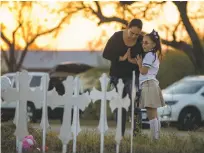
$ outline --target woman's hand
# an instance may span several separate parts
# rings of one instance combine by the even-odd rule
[[[130,53],[130,47],[125,54],[124,56],[120,56],[119,59],[119,61],[125,61],[128,57]]]
[[[129,52],[128,55],[128,61],[133,64],[137,64],[137,62],[135,58],[131,58],[131,54],[129,49],[128,52]]]

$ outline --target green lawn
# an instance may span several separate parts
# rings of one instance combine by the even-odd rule
[[[83,126],[92,126],[90,127],[94,126],[92,127],[98,126],[99,122],[99,120],[80,120],[80,125]],[[116,126],[116,122],[114,121],[108,121],[108,126],[111,127],[115,127]],[[52,124],[61,124],[60,120],[50,120],[49,123]],[[131,127],[131,123],[130,122],[126,122],[126,125],[129,129]]]

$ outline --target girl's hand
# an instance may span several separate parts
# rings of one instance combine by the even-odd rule
[[[142,58],[139,54],[138,56],[137,54],[136,61],[138,65],[142,65]]]
[[[137,64],[136,58],[128,58],[128,61],[133,64]]]

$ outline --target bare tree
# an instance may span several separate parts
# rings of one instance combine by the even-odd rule
[[[61,3],[59,7],[54,7],[52,8],[48,6],[48,3],[44,2],[12,2],[11,7],[9,2],[4,2],[1,7],[9,7],[10,11],[15,17],[16,27],[13,29],[11,34],[8,33],[10,30],[4,22],[1,25],[1,39],[4,45],[1,47],[2,53],[9,71],[12,72],[18,71],[20,69],[25,58],[28,50],[33,46],[37,47],[37,44],[35,42],[39,37],[52,34],[55,38],[60,30],[63,24],[67,23],[72,14],[77,12],[83,9],[75,3],[71,2]],[[45,16],[41,16],[39,13],[36,17],[33,11],[34,7],[39,7],[41,11],[44,10],[50,15]],[[20,41],[23,42],[24,43],[20,43]],[[51,24],[47,24],[50,22]],[[17,55],[19,56],[17,59]]]
[[[45,5],[47,3],[33,2],[21,2],[15,3],[14,1],[14,6],[9,10],[16,15],[16,20],[17,24],[11,35],[6,34],[7,27],[5,24],[1,24],[1,38],[5,45],[6,43],[7,48],[0,48],[3,50],[7,50],[10,52],[2,52],[2,53],[9,68],[9,71],[14,71],[18,70],[21,66],[26,55],[28,50],[33,46],[37,46],[35,42],[37,38],[46,35],[52,34],[56,36],[64,23],[66,23],[72,14],[83,10],[85,16],[92,20],[99,19],[98,26],[105,23],[116,22],[121,24],[121,28],[127,26],[127,23],[133,18],[144,18],[147,20],[151,20],[155,19],[160,12],[162,6],[167,2],[155,2],[131,1],[109,2],[101,2],[96,1],[92,2],[68,2],[60,3],[62,7],[55,9],[58,7],[51,8]],[[171,32],[173,40],[162,39],[162,43],[164,44],[185,52],[191,60],[195,67],[198,72],[204,72],[204,50],[200,41],[204,38],[199,38],[199,34],[196,31],[190,20],[196,19],[203,18],[202,7],[199,15],[190,16],[187,10],[187,4],[189,3],[184,1],[180,2],[171,2],[178,8],[180,19],[177,25],[176,24]],[[44,24],[33,23],[30,15],[34,5],[41,5],[43,9],[46,9],[49,13],[57,16],[56,24],[53,26],[45,26],[45,23],[49,22],[50,19],[48,17],[44,19]],[[115,3],[117,10],[117,14],[113,16],[105,16],[103,12],[103,3]],[[190,39],[190,42],[186,41],[178,40],[176,34],[179,30],[180,25],[184,28]],[[16,54],[16,50],[21,50],[20,56],[17,61]],[[24,41],[24,45],[20,45],[19,41],[19,36],[20,34],[20,39]],[[101,40],[94,44],[94,46],[99,46]],[[4,5],[9,5],[5,1]],[[92,44],[88,44],[93,48]]]
[[[188,16],[187,7],[188,2],[186,1],[172,1],[173,4],[177,7],[180,17],[180,19],[178,23],[175,27],[172,33],[173,40],[162,39],[162,43],[166,45],[170,46],[176,49],[181,50],[186,53],[194,65],[197,72],[198,73],[204,73],[204,49],[201,43],[201,38],[199,38],[199,35],[190,21],[190,19],[203,19],[204,17],[202,13],[198,16]],[[90,15],[87,16],[91,17],[90,13],[99,19],[98,25],[100,25],[104,23],[117,22],[123,25],[124,26],[126,26],[128,22],[131,18],[144,18],[147,20],[151,20],[157,17],[157,16],[160,12],[160,8],[167,2],[151,2],[145,3],[141,1],[140,2],[132,1],[126,1],[114,2],[121,8],[117,10],[124,12],[124,14],[125,12],[127,17],[125,17],[120,15],[110,16],[112,17],[107,17],[103,14],[102,7],[103,9],[101,2],[96,2],[95,0],[95,6],[94,8],[92,3],[92,5],[84,5],[84,8],[86,8],[86,13]],[[176,39],[176,33],[181,29],[177,29],[181,24],[186,31],[191,41],[191,42],[184,41]],[[119,13],[117,12],[117,14],[121,14]]]

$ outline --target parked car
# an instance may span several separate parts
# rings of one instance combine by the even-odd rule
[[[166,106],[162,107],[158,109],[158,113],[161,121],[162,122],[176,123],[179,130],[193,130],[199,126],[204,120],[204,76],[190,76],[184,78],[177,82],[171,85],[162,91],[164,99],[165,99]]]
[[[16,105],[17,104],[16,101],[10,102],[6,102],[2,101],[1,107],[2,115],[2,119],[4,120],[8,120],[14,117],[15,113]],[[32,122],[36,122],[37,121],[37,117],[40,113],[37,112],[42,108],[42,104],[40,102],[38,103],[34,103],[30,101],[28,101],[27,106],[28,117]],[[30,83],[30,87],[33,88],[39,86],[40,86],[41,81],[41,77],[46,73],[38,72],[29,72],[29,75],[33,76],[33,77]],[[7,73],[2,76],[4,76],[8,77],[11,81],[14,88],[16,87],[16,83],[15,78],[16,73]]]
[[[74,77],[95,67],[85,64],[79,63],[63,62],[65,63],[61,63],[53,67],[49,73],[50,77],[50,82],[48,91],[49,90],[53,90],[51,89],[55,88],[59,95],[64,95],[65,91],[64,84],[63,86],[63,82],[67,77],[68,76],[74,76]],[[55,112],[55,116],[59,114],[57,113],[63,112],[64,106],[58,106]],[[80,109],[80,114],[82,113]],[[72,113],[73,115],[73,111],[72,109]],[[62,122],[62,117],[61,120]]]
[[[41,119],[42,111],[42,104],[41,102],[37,103],[38,102],[34,103],[32,101],[28,101],[27,104],[28,119],[32,122],[37,122],[38,119]],[[5,120],[13,119],[15,114],[16,105],[16,101],[10,102],[6,102],[2,101],[1,105],[2,119]],[[30,84],[31,89],[36,87],[40,86],[42,76],[46,74],[47,73],[41,72],[28,72],[29,75],[33,77],[32,78]],[[59,109],[57,108],[53,110],[52,111],[50,107],[48,107],[48,114],[49,118],[56,119],[54,118],[60,119],[62,118],[63,110],[64,109],[59,108]],[[7,76],[11,81],[14,88],[16,87],[15,77],[16,73],[7,73],[2,76]]]
[[[64,93],[64,87],[62,83],[67,77],[68,76],[75,76],[79,74],[87,71],[95,67],[86,64],[76,63],[65,62],[63,63],[59,64],[55,66],[51,69],[49,73],[50,77],[50,83],[49,90],[52,90],[54,86],[55,87],[58,94],[63,95]]]
[[[164,89],[162,91],[163,96],[166,104],[166,106],[158,108],[157,112],[162,125],[166,125],[167,123],[173,125],[177,125],[178,130],[193,130],[200,126],[204,121],[204,76],[187,76]],[[142,123],[149,124],[149,119],[148,121],[146,109],[142,109]]]
[[[65,63],[61,63],[53,67],[49,73],[51,78],[57,78],[61,80],[65,79],[66,77],[70,75],[74,76],[80,73],[82,73],[86,71],[88,71],[88,70],[93,68],[94,67],[86,64],[79,63],[63,62]]]

